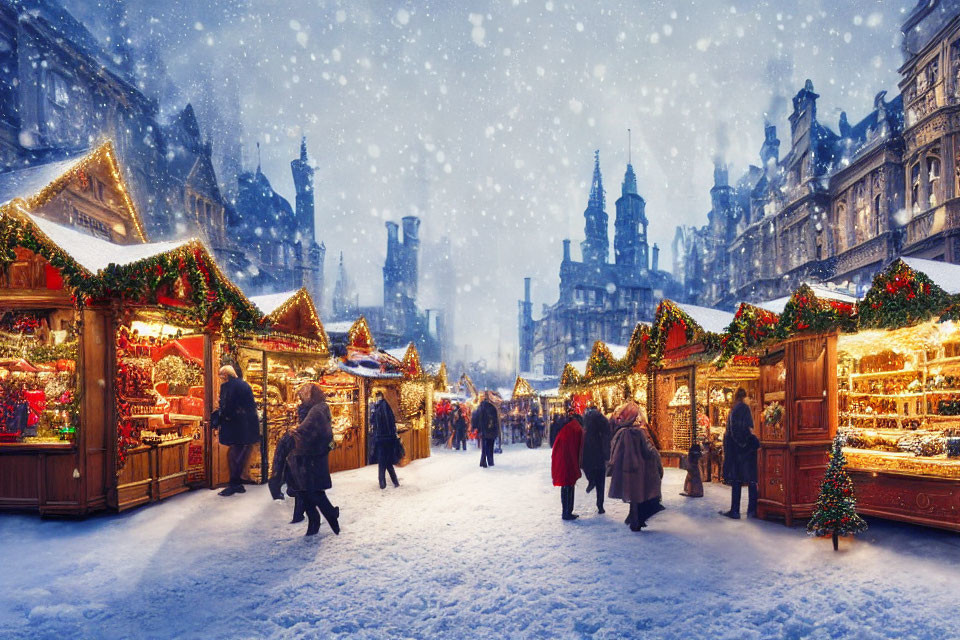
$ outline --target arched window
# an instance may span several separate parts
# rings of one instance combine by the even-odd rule
[[[918,212],[921,206],[919,201],[920,199],[920,165],[919,162],[914,164],[911,170],[911,184],[910,188],[911,198],[911,205],[914,212]]]
[[[938,200],[938,191],[941,175],[941,166],[939,158],[935,156],[928,156],[926,160],[927,177],[928,185],[928,203],[929,207],[933,207],[937,206]]]

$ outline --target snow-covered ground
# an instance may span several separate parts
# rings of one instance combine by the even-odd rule
[[[960,636],[960,536],[875,520],[867,533],[833,553],[829,540],[808,539],[802,529],[755,521],[730,521],[715,514],[729,499],[725,487],[709,486],[704,500],[679,497],[683,473],[668,469],[663,486],[667,510],[651,520],[651,527],[636,535],[622,525],[627,506],[610,501],[601,517],[579,482],[575,522],[561,522],[558,490],[550,486],[548,449],[529,450],[519,445],[508,447],[492,470],[478,468],[478,452],[443,451],[400,470],[401,489],[378,490],[375,467],[335,474],[331,499],[341,507],[342,534],[337,538],[324,523],[319,537],[303,538],[303,525],[288,525],[293,502],[272,502],[265,487],[250,488],[246,494],[223,499],[211,491],[196,491],[127,514],[98,516],[84,521],[46,521],[30,516],[0,515],[0,637],[29,638],[301,638],[500,638],[632,637],[721,638],[955,638]]]

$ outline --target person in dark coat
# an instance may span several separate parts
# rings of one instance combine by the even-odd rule
[[[596,501],[598,513],[604,514],[604,495],[606,468],[610,455],[611,434],[609,422],[600,411],[592,407],[584,414],[584,437],[580,465],[588,482],[586,489],[587,494],[596,487]]]
[[[294,498],[294,511],[291,524],[302,522],[306,513],[303,500],[296,488],[286,461],[288,455],[292,452],[295,445],[295,438],[292,430],[285,433],[279,440],[276,447],[271,468],[271,476],[267,484],[274,500],[284,500],[284,495],[281,488],[286,485],[286,494]],[[297,410],[298,419],[297,424],[302,423],[306,418],[311,406],[308,402],[301,401],[298,405]],[[301,393],[309,393],[302,386]]]
[[[455,409],[456,415],[454,423],[454,428],[453,445],[457,450],[461,450],[461,443],[463,452],[467,450],[467,426],[466,419],[460,406],[458,404]]]
[[[241,477],[253,445],[259,443],[261,438],[259,417],[255,399],[250,385],[238,377],[235,369],[229,365],[221,367],[219,374],[221,384],[219,395],[219,443],[228,446],[229,485],[218,494],[226,496],[245,492]]]
[[[583,429],[578,421],[571,417],[559,431],[551,453],[552,463],[551,468],[553,484],[561,488],[562,520],[576,520],[579,516],[573,513],[575,484],[581,475],[580,468],[581,449],[583,445]]]
[[[556,439],[557,435],[562,427],[566,424],[562,415],[558,413],[554,417],[551,423],[549,434],[549,440],[551,448],[552,448]]]
[[[297,491],[287,462],[287,458],[294,448],[296,443],[292,430],[284,434],[279,440],[276,447],[271,468],[271,475],[268,481],[268,486],[272,497],[276,500],[284,500],[283,486],[286,485],[286,494],[294,498],[294,511],[291,524],[302,522],[305,516],[305,506],[299,491]]]
[[[500,434],[500,423],[498,411],[490,399],[490,393],[488,391],[475,414],[475,427],[481,440],[481,457],[480,466],[485,468],[494,466],[494,453],[495,443]]]
[[[301,497],[308,522],[306,536],[316,535],[321,525],[320,513],[326,519],[335,534],[339,534],[339,507],[332,506],[325,492],[333,486],[329,470],[328,455],[334,446],[331,414],[322,389],[315,383],[307,383],[298,392],[302,405],[306,405],[305,418],[293,432],[294,446],[286,461],[296,494]]]
[[[540,413],[536,404],[534,404],[531,409],[529,420],[529,430],[527,441],[529,448],[539,448],[542,444],[544,425],[542,418],[540,417]]]
[[[753,432],[754,423],[751,410],[745,401],[747,394],[742,387],[735,392],[735,403],[731,410],[723,440],[724,459],[723,464],[723,478],[731,487],[731,509],[720,514],[733,519],[740,519],[741,488],[744,483],[748,485],[748,504],[747,513],[748,517],[756,517],[757,501],[757,485],[758,471],[757,452],[760,446],[759,440]]]
[[[380,489],[386,489],[386,474],[388,474],[395,488],[400,486],[394,467],[396,461],[398,437],[394,413],[388,402],[384,399],[383,393],[378,391],[376,395],[376,401],[372,414],[373,459],[378,463],[378,477]]]

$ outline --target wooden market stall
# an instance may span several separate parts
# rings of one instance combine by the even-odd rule
[[[858,513],[960,531],[960,323],[960,266],[913,258],[902,258],[877,275],[872,286],[859,305],[859,331],[838,336],[835,382],[839,390],[837,426],[846,443],[844,452],[855,487]]]
[[[52,515],[81,515],[105,508],[117,480],[109,471],[113,458],[108,396],[109,363],[106,347],[112,315],[106,303],[85,299],[94,289],[94,277],[124,245],[145,242],[142,223],[129,197],[110,143],[105,143],[90,153],[0,174],[0,408],[0,509],[24,509]],[[63,224],[82,226],[89,234],[68,228]]]
[[[98,277],[109,296],[114,314],[111,355],[116,439],[116,490],[111,505],[120,510],[167,497],[192,487],[215,486],[219,447],[218,430],[211,428],[210,418],[219,389],[220,344],[224,335],[248,335],[261,326],[262,315],[235,285],[224,276],[203,244],[196,240],[154,246],[142,245],[139,255],[119,260]]]
[[[627,346],[608,345],[599,340],[595,342],[586,363],[568,363],[560,377],[559,395],[579,406],[595,406],[608,417],[623,402],[631,399],[646,410],[648,403],[648,379],[650,330],[648,325],[641,323],[636,326]]]
[[[104,145],[88,156],[0,176],[3,205],[0,236],[3,274],[0,298],[6,366],[0,366],[6,399],[0,437],[0,508],[35,509],[46,514],[80,515],[108,507],[123,509],[178,493],[206,479],[208,470],[205,396],[209,399],[209,332],[228,326],[253,324],[256,320],[213,263],[201,244],[195,241],[147,244],[109,145]],[[18,189],[46,185],[33,195],[8,199],[10,180]]]
[[[510,434],[510,441],[514,443],[522,441],[526,438],[527,423],[534,405],[540,410],[538,394],[531,384],[523,377],[517,375],[509,400],[504,401],[500,407],[501,417],[501,426],[503,433]]]
[[[658,307],[651,332],[650,347],[653,388],[651,395],[651,425],[654,438],[666,465],[676,466],[694,443],[700,443],[707,455],[702,458],[704,479],[714,479],[716,455],[736,389],[743,386],[748,394],[747,402],[759,418],[759,370],[755,359],[739,359],[719,369],[717,361],[722,349],[722,335],[735,316],[728,312],[663,300]]]
[[[339,447],[331,453],[331,471],[359,468],[367,464],[371,445],[370,434],[371,424],[370,420],[376,393],[381,391],[393,410],[397,423],[397,428],[407,454],[403,464],[408,463],[414,453],[414,429],[420,424],[425,424],[427,443],[429,449],[429,418],[416,422],[416,412],[410,403],[415,399],[408,394],[404,400],[404,383],[406,376],[403,360],[385,351],[378,349],[366,319],[362,315],[349,329],[343,355],[338,361],[338,369],[335,373],[322,376],[321,383],[329,393],[339,394],[344,400],[344,416],[349,415],[349,433],[344,435],[343,441],[347,447]]]
[[[836,427],[836,341],[838,332],[850,330],[855,326],[855,308],[847,295],[820,287],[815,290],[805,284],[790,297],[758,305],[741,304],[722,339],[722,352],[716,363],[721,365],[747,359],[759,366],[759,377],[755,384],[754,424],[761,446],[758,456],[758,513],[761,518],[779,517],[791,524],[795,519],[808,517],[812,511],[827,460],[830,442]]]
[[[298,426],[296,391],[305,383],[320,380],[323,375],[333,373],[336,369],[331,357],[328,339],[312,298],[306,290],[302,288],[294,291],[251,297],[251,302],[264,314],[267,331],[243,335],[223,345],[226,354],[232,354],[240,373],[251,385],[261,413],[261,444],[250,454],[244,479],[253,482],[265,482],[270,474],[270,466],[277,443],[287,431]],[[329,400],[332,412],[337,414],[336,424],[337,444],[341,444],[348,429],[344,423],[344,414],[338,403],[345,401],[336,393]],[[214,486],[229,481],[225,451],[216,454]]]

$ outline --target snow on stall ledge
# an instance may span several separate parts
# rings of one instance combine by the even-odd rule
[[[870,530],[833,552],[829,540],[807,538],[802,528],[752,520],[730,521],[717,515],[730,496],[725,486],[707,485],[704,500],[679,497],[684,473],[667,468],[664,479],[665,512],[651,520],[649,529],[634,535],[623,524],[627,505],[608,499],[606,516],[597,515],[593,499],[578,482],[575,522],[561,522],[558,492],[550,483],[550,450],[512,445],[486,471],[478,468],[478,453],[441,450],[398,471],[402,487],[380,491],[372,467],[334,474],[330,498],[341,507],[342,534],[334,537],[325,523],[316,539],[303,538],[304,526],[289,524],[292,501],[272,502],[265,487],[250,487],[245,495],[223,498],[203,489],[123,514],[105,514],[82,521],[45,520],[29,515],[0,515],[0,535],[7,543],[0,580],[0,638],[302,638],[817,638],[956,637],[956,577],[960,562],[957,535],[872,519]]]

